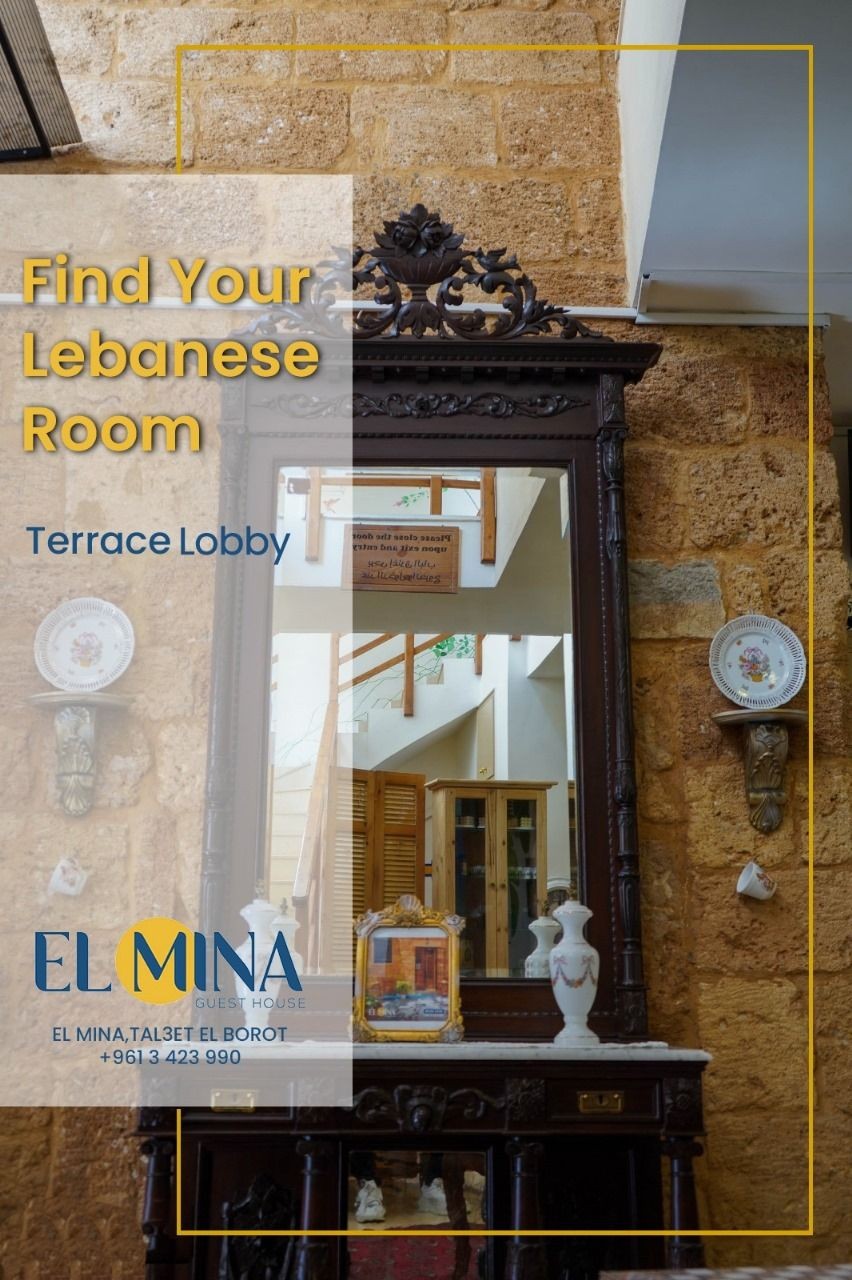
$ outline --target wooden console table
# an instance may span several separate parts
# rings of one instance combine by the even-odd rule
[[[346,1228],[349,1197],[348,1158],[354,1150],[473,1152],[485,1159],[487,1227],[513,1233],[486,1240],[485,1274],[493,1280],[544,1280],[579,1267],[592,1274],[602,1267],[700,1266],[703,1262],[692,1167],[702,1129],[701,1077],[709,1055],[660,1045],[603,1045],[589,1049],[563,1049],[550,1044],[472,1042],[455,1045],[399,1044],[355,1046],[353,1108],[263,1108],[252,1112],[188,1107],[182,1113],[182,1229],[222,1230],[224,1225],[259,1231],[294,1226],[305,1236],[241,1240],[175,1236],[175,1110],[149,1107],[141,1110],[140,1135],[149,1162],[144,1220],[148,1280],[253,1280],[257,1277],[340,1280],[346,1275],[347,1238],[309,1235],[317,1230]],[[665,1157],[669,1164],[672,1239],[609,1236],[614,1229],[656,1230],[663,1226],[662,1177]],[[524,1233],[549,1229],[595,1229],[596,1237],[537,1237]],[[275,1052],[260,1053],[274,1072]]]

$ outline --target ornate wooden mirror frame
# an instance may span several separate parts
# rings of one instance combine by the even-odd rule
[[[588,329],[566,310],[538,299],[534,285],[504,250],[470,252],[441,216],[419,206],[386,224],[374,247],[332,267],[297,316],[281,307],[262,321],[267,331],[308,323],[329,335],[326,362],[344,323],[329,310],[335,281],[346,277],[377,306],[353,312],[352,436],[334,430],[332,411],[301,389],[270,396],[270,386],[239,380],[224,386],[219,520],[230,526],[274,527],[276,470],[280,465],[340,465],[342,447],[356,467],[547,466],[566,469],[572,505],[571,586],[574,623],[577,756],[578,852],[581,896],[594,913],[588,933],[601,955],[600,985],[591,1024],[603,1038],[645,1039],[647,1020],[641,944],[624,500],[624,384],[638,381],[661,354],[657,344],[616,342]],[[202,929],[221,922],[225,886],[230,901],[250,899],[260,865],[266,809],[265,735],[251,726],[267,725],[273,581],[267,565],[237,557],[220,563],[217,576],[202,892]],[[560,1024],[547,980],[493,979],[462,980],[462,1006],[468,1038],[550,1039]],[[501,301],[500,313],[459,309],[469,287]],[[286,456],[282,456],[281,417],[288,414]]]

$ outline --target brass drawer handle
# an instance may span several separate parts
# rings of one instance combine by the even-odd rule
[[[256,1091],[244,1089],[217,1089],[211,1091],[210,1108],[215,1111],[221,1111],[251,1113],[255,1110],[256,1102]]]
[[[578,1091],[578,1108],[581,1114],[591,1114],[602,1115],[621,1114],[624,1109],[624,1092],[619,1090],[611,1090],[607,1091]]]

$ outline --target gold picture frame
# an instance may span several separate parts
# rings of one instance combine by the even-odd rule
[[[403,895],[391,906],[363,914],[353,923],[357,939],[353,1020],[353,1039],[358,1042],[418,1041],[423,1042],[459,1042],[463,1037],[459,981],[459,936],[466,922],[460,916],[425,907],[415,895]]]

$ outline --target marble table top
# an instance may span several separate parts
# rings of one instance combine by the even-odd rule
[[[353,1055],[356,1061],[380,1058],[436,1057],[449,1060],[480,1059],[562,1061],[578,1060],[587,1061],[607,1061],[668,1060],[708,1062],[711,1056],[700,1050],[671,1047],[663,1042],[649,1042],[629,1044],[605,1043],[587,1045],[563,1046],[548,1042],[533,1042],[525,1043],[490,1041],[463,1041],[456,1044],[405,1042],[353,1045]]]
[[[530,1061],[574,1061],[593,1062],[648,1061],[708,1063],[712,1056],[701,1050],[669,1046],[665,1042],[621,1043],[601,1043],[589,1045],[563,1046],[548,1042],[463,1041],[458,1043],[438,1043],[430,1042],[342,1043],[291,1040],[282,1044],[238,1044],[243,1058],[280,1060],[291,1057],[304,1057],[318,1060],[342,1057],[351,1051],[354,1061],[399,1060],[415,1059],[449,1061],[479,1060]]]

